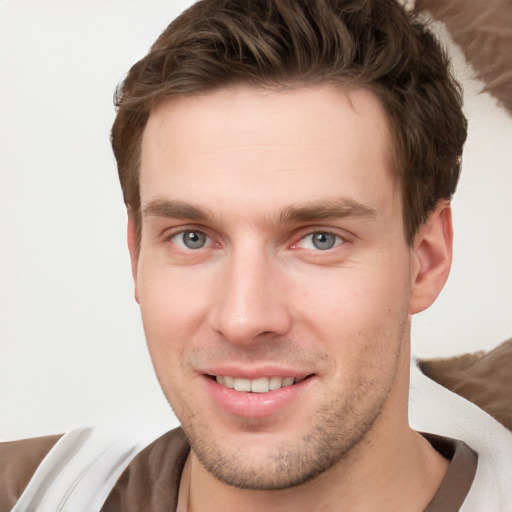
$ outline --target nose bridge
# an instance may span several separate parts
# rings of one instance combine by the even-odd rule
[[[233,343],[251,343],[263,334],[270,335],[282,335],[290,328],[290,318],[286,303],[284,278],[278,264],[265,248],[253,243],[248,243],[232,250],[226,260],[222,275],[222,282],[219,287],[214,316],[215,329]]]

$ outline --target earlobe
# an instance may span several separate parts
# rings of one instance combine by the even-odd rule
[[[453,230],[450,203],[444,200],[439,202],[425,224],[421,226],[415,238],[413,252],[414,259],[411,295],[409,307],[410,314],[418,313],[428,308],[435,301],[445,284],[451,268],[452,256]]]
[[[136,231],[135,222],[133,216],[128,209],[127,236],[127,240],[130,257],[131,264],[132,276],[134,284],[134,292],[136,301],[139,302],[138,298],[137,283],[137,276],[139,253],[139,249],[137,241],[138,239]]]

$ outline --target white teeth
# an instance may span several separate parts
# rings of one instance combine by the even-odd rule
[[[251,391],[251,379],[235,378],[234,381],[234,388],[236,391],[240,391],[247,392]]]
[[[272,390],[276,390],[281,388],[282,386],[283,379],[280,377],[271,377],[269,383],[269,389]]]
[[[251,390],[252,392],[261,393],[268,392],[269,390],[269,379],[266,377],[261,378],[255,379],[251,381]]]
[[[286,377],[288,378],[284,378],[283,381],[282,386],[289,386],[293,384],[294,382],[294,378],[292,377]]]
[[[263,377],[251,380],[252,379],[238,378],[227,376],[216,376],[216,381],[221,385],[231,389],[242,392],[246,392],[263,393],[279,389],[282,387],[289,386],[295,383],[301,382],[305,378],[300,378],[288,377],[284,378],[278,377]]]
[[[229,388],[234,389],[234,377],[224,376],[224,385]]]

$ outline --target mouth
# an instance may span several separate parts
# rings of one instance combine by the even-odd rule
[[[233,418],[279,418],[282,411],[297,407],[299,411],[304,405],[304,399],[309,396],[308,390],[314,389],[317,374],[298,373],[294,374],[289,370],[276,369],[241,370],[240,373],[227,369],[211,370],[203,374],[206,387],[214,404]]]
[[[254,393],[258,393],[260,394],[278,390],[285,387],[292,386],[301,382],[312,376],[311,374],[305,377],[293,377],[295,376],[286,377],[272,376],[253,379],[242,378],[230,376],[210,375],[209,377],[225,388],[232,389],[239,392]]]

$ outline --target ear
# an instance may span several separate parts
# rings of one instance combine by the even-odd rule
[[[451,268],[452,256],[453,230],[450,203],[443,199],[437,205],[425,224],[421,226],[415,237],[413,251],[413,267],[411,296],[409,306],[409,314],[418,313],[426,309],[435,301],[445,284]]]
[[[130,255],[132,275],[134,286],[135,300],[139,302],[138,298],[137,283],[137,278],[139,255],[140,248],[136,231],[135,222],[133,218],[133,214],[128,210],[127,235],[127,241]]]

